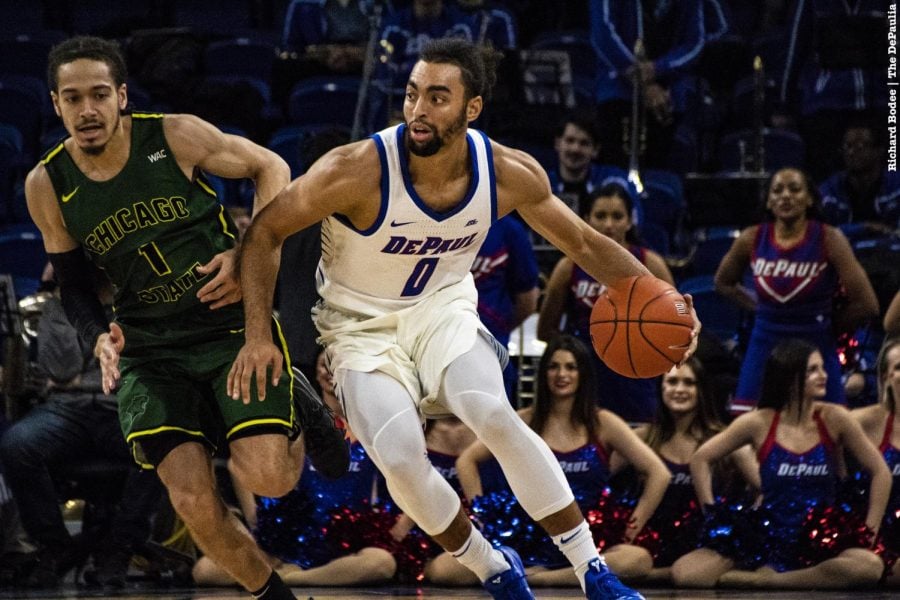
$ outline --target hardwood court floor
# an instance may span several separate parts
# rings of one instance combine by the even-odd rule
[[[180,588],[155,589],[143,587],[136,587],[123,594],[109,595],[69,587],[55,592],[24,592],[20,590],[0,590],[0,600],[62,600],[108,598],[116,600],[249,600],[250,596],[235,589],[223,588],[184,589]],[[784,592],[780,591],[750,592],[731,590],[689,591],[651,588],[641,590],[648,600],[704,600],[717,599],[740,600],[877,600],[900,599],[900,590],[891,590],[818,592]],[[457,600],[487,599],[487,594],[477,589],[464,589],[397,587],[379,587],[375,588],[293,588],[298,600],[370,600],[411,599],[436,600],[440,599]],[[558,600],[584,598],[578,589],[545,588],[535,590],[536,598],[540,600]]]

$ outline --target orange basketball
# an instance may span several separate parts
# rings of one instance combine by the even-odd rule
[[[614,371],[625,376],[635,378],[646,378],[661,375],[682,359],[690,338],[693,322],[688,306],[682,295],[669,284],[650,275],[644,275],[619,280],[597,299],[591,313],[590,331],[593,347],[602,360]]]

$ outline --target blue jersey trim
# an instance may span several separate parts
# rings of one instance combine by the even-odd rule
[[[492,148],[490,140],[486,134],[479,130],[474,130],[482,137],[485,147],[485,155],[487,164],[491,205],[491,223],[497,222],[498,217],[498,207],[495,170],[494,165]]]
[[[345,215],[335,213],[334,216],[338,221],[357,233],[363,236],[369,236],[375,233],[379,229],[383,222],[387,212],[389,197],[389,175],[386,150],[383,141],[379,135],[375,134],[370,137],[375,143],[378,152],[381,169],[381,179],[380,183],[381,193],[379,212],[373,224],[364,230],[357,229]]]
[[[417,193],[411,181],[404,139],[404,133],[407,125],[403,124],[397,128],[397,146],[399,157],[399,161],[405,189],[410,197],[419,209],[434,220],[440,222],[450,218],[466,208],[478,187],[479,181],[479,175],[477,153],[472,137],[467,133],[466,137],[473,175],[466,195],[463,200],[450,210],[446,212],[438,212],[431,209]]]

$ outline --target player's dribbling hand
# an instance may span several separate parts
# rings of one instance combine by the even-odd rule
[[[699,342],[699,336],[702,325],[699,319],[690,294],[684,294],[683,297],[687,303],[691,315],[693,319],[694,325],[691,331],[691,339],[685,350],[685,352],[678,366],[683,366],[696,350]]]
[[[95,356],[100,360],[102,387],[104,394],[109,394],[115,389],[120,378],[120,372],[118,366],[120,355],[125,343],[124,335],[119,325],[111,323],[109,327],[109,332],[100,335],[97,340],[94,351]]]
[[[273,386],[277,386],[282,373],[283,357],[281,352],[272,342],[246,342],[236,358],[228,375],[227,384],[227,394],[234,400],[241,399],[244,404],[249,404],[252,398],[251,391],[251,379],[255,375],[258,401],[264,401],[266,394],[266,377],[268,369],[271,368],[271,382]]]
[[[242,297],[241,289],[236,266],[236,252],[233,248],[216,255],[206,264],[197,267],[198,272],[205,275],[215,272],[215,276],[196,292],[198,298],[202,302],[210,304],[210,309],[217,309],[239,301]]]

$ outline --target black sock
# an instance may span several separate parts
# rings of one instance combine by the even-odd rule
[[[252,596],[255,600],[296,600],[296,598],[288,587],[284,583],[278,574],[273,570],[270,576],[264,585],[257,591],[251,592]]]

